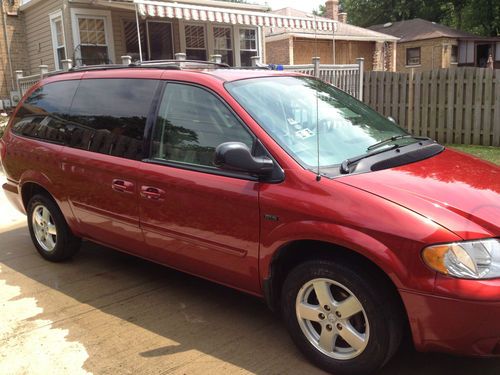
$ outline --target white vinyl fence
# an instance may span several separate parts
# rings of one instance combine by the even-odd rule
[[[297,65],[285,65],[281,68],[286,71],[292,71],[317,77],[324,81],[329,83],[344,91],[360,100],[363,100],[364,62],[364,58],[357,58],[357,64],[341,65],[322,65],[319,58],[313,58],[313,64]]]

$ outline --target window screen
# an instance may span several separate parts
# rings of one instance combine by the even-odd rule
[[[206,90],[194,86],[179,84],[168,84],[161,105],[153,138],[153,158],[158,159],[204,166],[213,166],[214,151],[217,146],[225,142],[243,142],[251,149],[253,142],[253,138],[231,111],[214,95]]]
[[[68,140],[69,146],[106,154],[138,160],[142,158],[142,143],[145,126],[150,107],[158,85],[158,81],[152,80],[130,79],[88,79],[82,81],[76,93],[71,110],[71,116],[73,124]]]

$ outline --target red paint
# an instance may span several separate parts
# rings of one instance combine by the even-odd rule
[[[285,171],[285,180],[278,184],[267,184],[136,161],[54,145],[16,136],[8,130],[0,144],[0,153],[9,181],[4,188],[9,199],[22,209],[21,190],[28,183],[37,183],[51,193],[60,207],[72,230],[79,236],[257,295],[262,295],[263,280],[267,278],[273,256],[285,245],[296,240],[319,240],[342,246],[368,258],[387,274],[399,290],[407,312],[416,346],[421,350],[438,350],[471,355],[490,355],[500,339],[500,279],[479,281],[459,280],[437,275],[424,264],[420,256],[421,250],[430,244],[500,236],[500,168],[463,154],[449,150],[429,159],[400,167],[330,180],[325,177],[317,183],[315,174],[304,170],[281,149],[226,92],[223,81],[277,74],[265,71],[165,71],[153,69],[131,69],[65,74],[48,78],[44,83],[60,80],[96,78],[144,78],[183,81],[204,86],[218,93],[250,128]],[[264,220],[265,214],[278,215],[279,221]],[[466,321],[474,321],[469,330]]]

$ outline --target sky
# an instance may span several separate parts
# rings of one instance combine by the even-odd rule
[[[279,9],[287,7],[290,7],[309,12],[312,12],[313,9],[318,9],[320,4],[324,4],[326,0],[254,0],[257,2],[263,4],[267,3],[273,10]]]

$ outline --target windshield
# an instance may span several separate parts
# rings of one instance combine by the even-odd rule
[[[283,149],[305,168],[314,170],[318,165],[324,167],[337,165],[350,158],[370,153],[369,147],[393,137],[408,135],[408,133],[351,96],[321,81],[312,78],[283,76],[281,77],[269,77],[237,81],[226,84],[227,90]],[[403,138],[397,141],[399,145],[414,143],[414,139]]]

